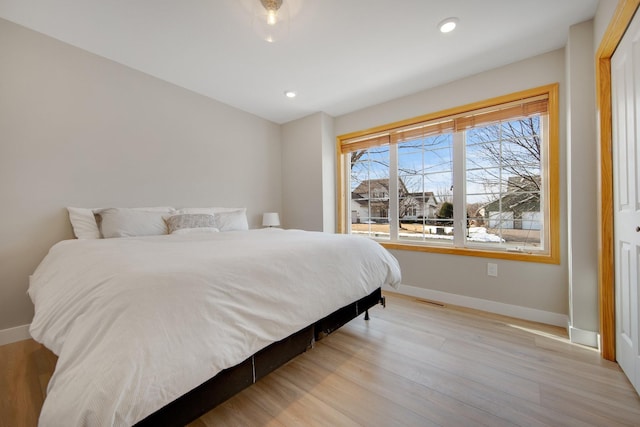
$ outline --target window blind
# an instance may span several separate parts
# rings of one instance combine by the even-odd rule
[[[490,106],[485,108],[475,109],[470,111],[423,121],[418,120],[414,123],[397,127],[391,127],[384,131],[342,140],[340,144],[341,153],[351,152],[387,144],[394,144],[425,137],[452,132],[456,132],[501,122],[501,121],[522,119],[530,116],[548,113],[548,94],[543,94],[515,101]]]

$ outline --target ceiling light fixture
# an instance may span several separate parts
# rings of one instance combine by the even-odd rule
[[[289,11],[285,0],[255,0],[254,23],[254,29],[265,41],[272,43],[285,37],[288,31],[289,19]]]
[[[295,98],[297,95],[297,93],[289,90],[284,92],[284,95],[289,98]]]
[[[458,18],[452,17],[450,17],[440,22],[438,25],[440,32],[444,33],[448,33],[453,31],[457,26],[458,22]]]

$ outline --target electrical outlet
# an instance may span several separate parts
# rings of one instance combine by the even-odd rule
[[[497,264],[493,263],[488,263],[487,266],[487,275],[497,277],[498,273],[498,268]]]

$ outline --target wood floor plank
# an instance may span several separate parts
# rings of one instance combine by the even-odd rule
[[[286,425],[317,426],[325,426],[329,425],[336,426],[354,427],[359,425],[336,407],[327,404],[315,395],[302,388],[298,382],[292,382],[284,376],[280,375],[276,372],[256,384],[256,391],[261,394],[257,403],[268,411],[274,411],[274,417]],[[290,363],[299,363],[297,360]]]
[[[501,369],[470,362],[465,358],[443,352],[441,348],[458,339],[452,338],[447,340],[436,350],[430,345],[413,338],[413,331],[401,326],[390,324],[380,319],[376,325],[376,330],[370,332],[380,339],[384,336],[388,343],[396,349],[401,348],[404,356],[411,357],[417,360],[426,360],[430,365],[450,372],[454,372],[458,375],[488,386],[500,387],[506,382],[510,384],[510,390],[512,394],[532,401],[539,402],[539,391],[536,382],[505,372]],[[364,328],[358,322],[354,322],[348,326],[355,328]]]
[[[453,340],[443,347],[442,351],[454,357],[462,357],[472,364],[481,359],[483,365],[496,369],[500,369],[510,375],[541,384],[554,384],[558,387],[570,390],[578,390],[587,397],[589,395],[597,395],[600,401],[609,407],[637,403],[637,395],[628,392],[626,386],[621,393],[619,387],[611,387],[606,377],[591,375],[580,370],[581,364],[571,365],[563,361],[552,361],[553,355],[544,358],[540,356],[518,355],[518,357],[502,354],[497,350]],[[606,369],[602,372],[606,375],[612,375],[616,378],[620,378],[618,374]]]
[[[513,425],[540,426],[569,425],[588,425],[579,422],[574,424],[567,423],[563,414],[547,410],[536,402],[513,395],[508,384],[493,387],[470,379],[456,371],[452,372],[432,364],[430,360],[418,360],[414,358],[404,356],[403,351],[397,352],[393,349],[387,348],[380,350],[372,342],[370,348],[363,348],[357,349],[353,347],[353,337],[345,337],[341,334],[336,336],[330,345],[336,345],[349,351],[357,352],[357,357],[372,361],[397,375],[412,379],[417,382],[478,409],[508,421]]]
[[[282,427],[286,425],[277,420],[270,414],[265,411],[259,406],[255,404],[255,397],[260,395],[256,390],[252,389],[236,395],[222,404],[216,407],[215,411],[210,411],[195,421],[189,424],[189,427],[212,427],[216,426],[235,427],[244,427],[252,425],[256,425],[274,427]]]
[[[375,394],[364,388],[338,375],[332,375],[331,371],[323,368],[312,361],[305,364],[304,359],[292,361],[286,368],[274,373],[298,385],[304,390],[330,406],[338,410],[362,426],[379,425],[393,425],[438,426],[434,422],[419,415],[407,408]]]
[[[0,399],[0,427],[33,426],[37,424],[38,416],[44,400],[40,380],[40,372],[34,354],[41,350],[41,346],[34,341],[30,340],[11,344],[0,347],[0,366],[2,370],[0,377],[0,392],[4,398]]]
[[[506,421],[443,394],[436,390],[426,387],[411,379],[400,376],[351,354],[336,349],[328,345],[318,346],[313,351],[318,353],[313,359],[313,363],[318,363],[336,375],[344,377],[364,388],[411,410],[439,424],[490,426],[495,427],[512,425]]]
[[[616,364],[602,359],[597,351],[570,343],[565,331],[560,328],[454,306],[439,306],[410,297],[387,294],[387,308],[377,307],[370,310],[371,320],[356,319],[317,343],[315,347],[191,423],[190,427],[260,426],[277,427],[300,426],[486,426],[497,427],[520,426],[640,426],[640,398]],[[0,346],[0,427],[36,426],[47,384],[56,364],[55,355],[31,340]]]
[[[576,419],[592,424],[610,427],[623,426],[640,426],[640,413],[634,410],[622,410],[616,405],[602,405],[598,400],[582,395],[577,389],[569,390],[548,385],[542,385],[543,406],[547,408],[569,412]]]

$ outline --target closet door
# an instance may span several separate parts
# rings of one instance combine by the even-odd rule
[[[639,286],[640,272],[640,152],[638,145],[640,128],[640,14],[636,14],[611,60],[612,90],[612,105],[614,200],[615,297],[616,301],[616,349],[617,361],[638,392],[640,388],[640,357],[639,340],[640,320],[638,310],[640,299]]]

